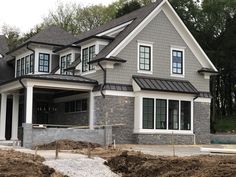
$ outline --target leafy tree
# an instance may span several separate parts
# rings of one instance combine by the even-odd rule
[[[2,27],[2,32],[4,36],[5,34],[6,39],[7,37],[8,46],[10,50],[14,48],[18,45],[20,44],[20,30],[18,28],[10,26],[6,24],[5,23]]]
[[[131,1],[129,1],[124,4],[123,5],[120,9],[119,8],[116,14],[116,17],[119,17],[129,13],[140,8],[141,8],[141,4],[137,1],[133,0]]]

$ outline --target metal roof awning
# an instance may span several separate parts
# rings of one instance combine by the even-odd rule
[[[142,90],[157,91],[170,92],[181,93],[194,94],[198,94],[198,90],[188,81],[184,80],[181,80],[167,79],[150,77],[138,76],[133,76],[133,79],[137,84],[140,88]]]

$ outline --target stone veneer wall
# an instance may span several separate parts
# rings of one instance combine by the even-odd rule
[[[194,132],[196,135],[196,144],[210,144],[211,137],[210,132],[210,103],[200,102],[194,102]]]
[[[105,124],[106,120],[108,125],[113,124],[124,124],[124,126],[117,127],[113,127],[113,139],[115,139],[117,143],[127,143],[150,144],[172,144],[172,134],[133,134],[134,118],[134,98],[130,97],[112,96],[106,96],[105,99],[100,96],[97,97],[95,97],[95,124]],[[210,104],[201,102],[194,102],[194,122],[193,120],[194,126],[194,131],[196,135],[195,140],[197,144],[210,144]],[[188,135],[174,134],[173,138],[175,144],[194,144],[194,135]]]
[[[113,141],[115,138],[116,143],[123,144],[131,143],[135,143],[134,138],[133,132],[134,126],[134,98],[132,97],[118,96],[107,96],[104,98],[101,96],[97,96],[94,98],[95,104],[95,118],[94,116],[95,125],[103,125],[107,123],[108,125],[119,124],[125,124],[117,127],[115,126],[112,127],[112,133]]]

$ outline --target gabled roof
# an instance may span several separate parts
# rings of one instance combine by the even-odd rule
[[[7,53],[8,49],[7,41],[5,36],[4,35],[0,35],[0,54],[5,55]]]
[[[49,27],[43,30],[26,41],[27,42],[33,42],[49,44],[55,45],[53,44],[60,45],[66,45],[75,41],[76,39],[77,38],[73,35],[69,33],[57,26],[49,26]]]
[[[7,63],[7,60],[12,58],[11,56],[7,55],[6,54],[8,50],[8,46],[6,37],[4,35],[0,35],[0,54],[3,55],[3,58],[0,58],[0,83],[10,79],[14,77],[14,68],[9,66]]]
[[[75,40],[76,42],[76,37],[69,33],[57,26],[50,26],[45,29],[41,31],[37,34],[30,38],[25,42],[14,49],[8,52],[8,54],[9,54],[30,43],[42,44],[49,45],[58,46],[62,46],[60,47],[73,43]]]
[[[141,90],[160,91],[167,92],[184,93],[193,94],[197,94],[198,92],[198,91],[189,81],[181,80],[167,79],[151,77],[139,76],[133,76],[133,80],[137,83]]]

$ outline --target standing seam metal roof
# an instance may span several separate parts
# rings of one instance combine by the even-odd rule
[[[160,91],[171,92],[195,94],[199,92],[198,91],[190,82],[185,80],[181,80],[167,79],[150,77],[138,76],[133,76],[134,81],[135,81],[142,90],[147,90]]]

